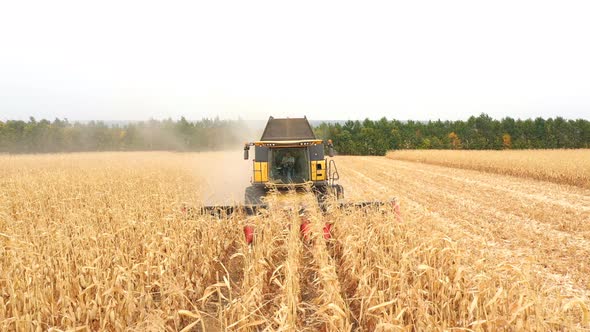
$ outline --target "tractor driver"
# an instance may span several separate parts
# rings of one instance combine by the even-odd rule
[[[290,152],[287,152],[284,156],[281,161],[281,166],[284,173],[284,177],[285,175],[290,183],[294,174],[295,157],[291,156]]]

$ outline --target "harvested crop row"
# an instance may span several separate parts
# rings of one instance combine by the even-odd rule
[[[495,175],[495,187],[489,187],[487,182],[477,183],[464,183],[464,177],[452,177],[444,176],[445,168],[428,166],[429,173],[415,167],[406,167],[402,164],[375,160],[373,174],[381,174],[386,182],[389,178],[398,184],[398,190],[403,190],[406,196],[432,209],[436,208],[437,213],[461,225],[463,230],[467,230],[472,234],[480,234],[488,241],[496,241],[521,252],[526,252],[538,259],[538,264],[577,280],[583,287],[588,284],[590,271],[583,258],[590,257],[590,243],[587,239],[587,223],[583,220],[590,220],[590,212],[585,207],[583,201],[577,207],[569,205],[536,204],[523,196],[507,199],[505,191],[501,190],[502,180]],[[421,174],[421,181],[417,183],[408,177],[413,174]],[[563,229],[574,228],[576,232],[568,232]],[[396,172],[391,172],[393,166]],[[552,191],[546,193],[551,196]]]
[[[585,284],[574,285],[570,279],[571,274],[585,278],[584,265],[586,254],[560,255],[562,245],[560,240],[544,241],[543,233],[536,233],[522,227],[500,214],[496,215],[494,211],[507,203],[501,194],[495,200],[485,196],[487,187],[480,188],[472,183],[461,190],[454,190],[455,181],[462,179],[472,179],[477,172],[457,170],[441,167],[394,161],[381,158],[353,157],[339,157],[339,163],[344,185],[371,189],[373,196],[382,197],[396,193],[402,200],[402,211],[411,212],[411,217],[405,216],[405,225],[412,224],[411,228],[419,237],[427,239],[438,232],[455,241],[462,252],[460,259],[464,261],[467,268],[478,265],[484,275],[496,275],[501,284],[507,279],[516,278],[518,284],[531,286],[530,296],[535,296],[551,312],[562,314],[575,303],[581,303],[579,313],[588,312],[588,292]],[[547,191],[548,199],[554,194],[559,197],[585,197],[571,192],[555,192],[559,186],[547,188],[546,184],[537,183],[536,193]],[[510,181],[494,175],[484,174],[489,180],[480,185],[492,182],[500,187],[514,182],[513,177]],[[569,200],[563,207],[584,209],[587,205],[584,201]],[[533,181],[528,181],[521,195],[526,196],[526,191],[531,189]],[[363,195],[359,192],[348,191],[356,200]],[[456,176],[457,180],[452,181],[446,176],[447,172]],[[483,198],[474,207],[472,199]],[[578,316],[581,322],[589,323],[584,316]],[[547,271],[545,267],[554,268],[556,272]],[[555,250],[540,252],[544,248]],[[523,209],[529,202],[522,202]],[[532,250],[538,254],[526,254]],[[538,324],[537,318],[530,324]],[[476,207],[483,203],[485,207]],[[539,243],[533,247],[530,243]],[[495,235],[502,234],[502,238]]]

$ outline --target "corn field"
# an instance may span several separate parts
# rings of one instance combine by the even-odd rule
[[[0,331],[96,331],[368,331],[465,330],[469,331],[590,330],[590,189],[568,186],[538,180],[376,157],[336,157],[347,201],[388,200],[396,196],[401,206],[401,218],[389,207],[341,210],[331,205],[326,214],[318,212],[313,195],[288,193],[286,197],[268,196],[271,209],[257,216],[232,215],[224,218],[194,213],[188,207],[240,199],[250,173],[250,162],[240,162],[241,152],[186,154],[148,152],[13,156],[0,156]],[[285,199],[307,206],[306,216],[311,222],[311,233],[302,239],[299,212],[272,207],[274,200]],[[254,245],[245,244],[243,226],[255,226]],[[333,224],[331,238],[324,239],[322,228],[327,223]],[[578,159],[562,161],[567,164],[587,159],[585,150]],[[545,164],[536,164],[538,172],[546,172]]]
[[[590,149],[569,150],[565,149],[556,149],[554,150],[505,150],[499,151],[489,150],[485,151],[475,150],[404,150],[390,151],[387,156],[393,159],[419,162],[465,169],[470,169],[500,174],[525,177],[557,183],[584,187],[590,189]]]

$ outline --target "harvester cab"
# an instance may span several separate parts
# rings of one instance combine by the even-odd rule
[[[333,147],[331,141],[325,142],[316,138],[307,118],[297,118],[277,119],[270,117],[259,141],[249,142],[244,145],[244,158],[249,160],[249,152],[252,146],[254,149],[253,172],[251,180],[252,185],[245,190],[245,205],[262,204],[262,199],[270,190],[278,191],[289,190],[304,190],[311,191],[317,196],[320,203],[330,194],[334,194],[337,199],[343,199],[343,188],[335,182],[339,177],[335,162],[332,160],[328,161],[324,156],[327,147],[329,157],[333,157]]]

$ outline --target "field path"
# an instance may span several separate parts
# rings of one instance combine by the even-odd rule
[[[590,190],[546,182],[474,171],[375,157],[336,157],[347,199],[353,201],[367,199],[367,197],[384,200],[394,196],[400,199],[403,210],[409,210],[413,218],[419,218],[421,213],[437,220],[438,224],[432,225],[474,253],[474,258],[481,257],[518,265],[530,264],[549,285],[563,288],[564,294],[587,298],[590,285],[590,216]]]

